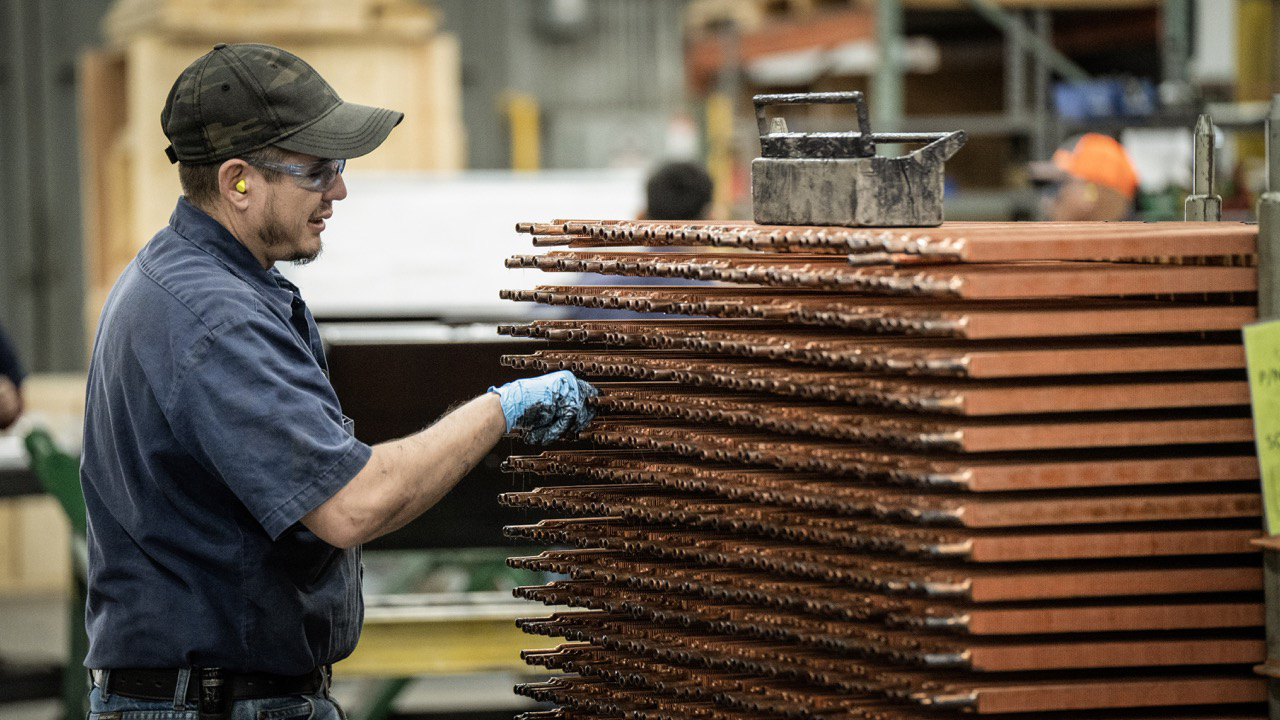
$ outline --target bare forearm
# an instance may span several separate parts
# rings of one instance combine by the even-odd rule
[[[381,461],[407,475],[406,481],[390,484],[402,486],[407,491],[403,497],[393,500],[387,509],[393,511],[381,534],[397,529],[433,506],[482,460],[502,436],[505,424],[495,395],[485,394],[456,409],[425,430],[403,439],[375,446],[374,451]]]
[[[6,429],[12,425],[21,414],[23,409],[23,402],[21,393],[8,376],[0,375],[0,430]]]
[[[349,483],[325,503],[304,518],[303,522],[321,538],[337,546],[349,546],[365,542],[399,528],[435,504],[488,453],[504,433],[505,424],[497,396],[487,393],[468,402],[419,433],[375,446],[369,462]]]

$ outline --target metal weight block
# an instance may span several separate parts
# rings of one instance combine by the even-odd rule
[[[964,132],[872,134],[862,92],[836,92],[758,95],[753,98],[763,155],[752,162],[752,195],[755,222],[764,225],[907,226],[935,226],[943,223],[943,168],[945,161],[957,152],[966,140]],[[789,133],[784,118],[766,118],[765,107],[772,105],[799,104],[851,104],[855,105],[858,123],[857,132]],[[876,143],[925,144],[901,157],[877,157]]]

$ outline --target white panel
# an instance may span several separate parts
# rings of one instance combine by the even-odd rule
[[[347,173],[349,197],[337,204],[324,236],[325,250],[311,265],[284,265],[279,269],[299,286],[316,317],[440,317],[445,319],[510,320],[529,316],[535,306],[498,299],[498,290],[564,282],[564,275],[504,268],[504,259],[512,254],[536,254],[528,236],[514,232],[517,221],[547,222],[553,219],[613,219],[634,217],[643,206],[643,173],[638,170],[610,171],[552,171],[539,173],[473,172],[447,176]]]

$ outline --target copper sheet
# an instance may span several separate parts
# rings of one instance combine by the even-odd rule
[[[1072,639],[1068,641],[1042,641],[1034,644],[994,638],[963,638],[911,635],[865,628],[860,634],[850,629],[845,637],[858,652],[859,663],[848,663],[845,669],[852,677],[870,674],[857,665],[892,665],[936,669],[1002,672],[1194,665],[1231,665],[1258,662],[1265,657],[1264,639],[1257,637],[1240,637],[1229,635],[1204,635],[1182,639]],[[728,669],[729,662],[716,663],[716,656],[727,650],[747,658],[760,642],[707,634],[700,630],[636,622],[607,621],[597,624],[587,615],[576,628],[563,630],[567,637],[633,656],[642,655],[663,663],[697,664],[713,671]],[[595,651],[591,662],[568,668],[580,672],[593,672],[599,662],[610,662]],[[769,672],[767,661],[750,670],[762,669],[775,677],[783,673]],[[687,671],[680,674],[681,679],[695,680]],[[786,652],[785,647],[774,643],[772,650]],[[832,689],[855,691],[860,688],[847,686]],[[873,683],[864,681],[867,690],[873,690]],[[546,657],[532,655],[537,661]]]
[[[1266,696],[1265,680],[1241,674],[1225,675],[1202,677],[1174,677],[1153,675],[1145,677],[1086,681],[1057,681],[956,684],[929,683],[919,690],[904,683],[904,689],[893,695],[897,698],[935,707],[964,707],[981,714],[1080,710],[1094,708],[1156,707],[1174,705],[1213,705],[1262,702]]]
[[[1222,627],[1262,627],[1265,622],[1263,605],[1260,600],[1253,602],[1187,603],[1170,603],[1068,607],[990,608],[975,606],[963,608],[936,606],[892,613],[885,620],[887,625],[937,630],[957,630],[980,635],[994,634],[999,635],[1190,629]]]
[[[964,598],[979,603],[1217,592],[1253,592],[1261,589],[1261,567],[1244,559],[1156,561],[1136,562],[1120,561],[1062,568],[1029,568],[953,567],[898,559],[857,557],[842,561],[839,582],[854,589],[891,595]],[[662,592],[680,588],[690,592],[714,585],[716,595],[732,602],[755,596],[752,587],[766,582],[787,584],[784,577],[763,577],[749,571],[708,569],[691,564],[650,559],[638,563],[616,552],[597,550],[560,550],[507,560],[512,567],[565,574],[574,578],[615,580],[624,577],[636,587]]]
[[[904,256],[938,261],[969,262],[1002,262],[1024,260],[1089,260],[1093,259],[1206,256],[1249,256],[1256,252],[1257,226],[1232,223],[1043,222],[1029,223],[949,222],[935,228],[859,228],[763,226],[748,222],[583,221],[517,227],[520,232],[551,236],[537,245],[567,244],[576,247],[609,246],[717,246],[781,252],[852,254],[888,259]]]
[[[772,434],[729,430],[686,424],[629,421],[624,419],[596,418],[578,437],[602,446],[660,451],[719,463],[740,463],[911,486],[940,488],[955,487],[977,492],[1008,490],[1053,489],[1257,479],[1257,464],[1250,448],[1221,453],[1176,455],[1155,451],[1145,457],[1132,453],[1123,457],[1091,457],[1081,450],[1064,455],[1034,453],[1029,456],[988,457],[945,456],[876,452],[819,441],[783,438]]]
[[[1223,705],[1206,708],[1159,708],[1152,710],[1087,711],[1073,713],[1072,720],[1266,720],[1267,714],[1265,705],[1254,703]],[[839,720],[939,720],[943,718],[956,716],[925,708],[919,709],[904,708],[897,705],[884,704],[877,707],[861,708],[846,714]],[[1042,713],[1012,713],[1000,715],[1000,720],[1045,720],[1046,716]],[[529,718],[526,720],[576,720],[579,716],[561,718]]]
[[[1163,599],[1124,602],[1071,604],[1059,601],[988,606],[970,603],[898,598],[863,593],[839,586],[787,607],[775,601],[768,607],[699,596],[716,594],[713,586],[689,586],[684,593],[669,589],[659,592],[629,587],[623,592],[612,584],[595,581],[556,581],[545,585],[516,588],[514,595],[550,605],[589,608],[675,626],[736,635],[774,642],[785,638],[798,639],[805,630],[816,632],[825,627],[823,618],[880,623],[886,628],[952,635],[1001,636],[1034,635],[1072,635],[1117,632],[1160,631],[1168,638],[1168,631],[1243,628],[1261,628],[1265,622],[1262,597],[1243,599],[1226,594],[1192,602]]]
[[[1055,684],[1030,682],[977,686],[935,683],[920,692],[900,691],[902,698],[933,709],[965,709],[979,713],[1036,712],[1060,706],[1069,710],[1096,708],[1138,708],[1174,705],[1184,698],[1187,705],[1221,706],[1232,703],[1256,703],[1266,696],[1264,680],[1221,675],[1162,681],[1160,677],[1090,681],[1078,681]],[[918,716],[888,714],[883,702],[846,697],[838,706],[828,701],[820,711],[802,713],[803,706],[780,703],[768,708],[754,706],[742,714],[707,703],[679,700],[594,679],[570,675],[543,682],[518,684],[515,691],[529,697],[615,717],[630,717],[657,720],[684,720],[691,717],[709,720],[733,720],[790,717],[805,717],[817,720],[854,720],[858,718],[905,718],[912,720]],[[1209,717],[1217,717],[1223,710],[1208,711]],[[1080,715],[1081,720],[1091,720],[1093,715]]]
[[[647,657],[647,650],[659,655],[664,645],[662,639],[650,640],[642,636],[614,643],[622,648],[584,650],[573,646],[525,656],[532,662],[590,674],[591,682],[606,682],[631,691],[642,689],[679,701],[713,700],[738,710],[788,715],[804,706],[809,712],[805,716],[821,717],[823,712],[842,711],[858,705],[879,705],[875,696],[903,697],[923,704],[988,712],[1010,712],[1043,710],[1031,697],[1036,689],[1049,693],[1075,691],[1086,697],[1076,698],[1066,709],[1129,707],[1178,704],[1168,697],[1172,688],[1138,693],[1128,701],[1120,696],[1141,681],[1152,682],[1151,677],[1076,680],[1060,683],[1030,680],[965,684],[961,681],[922,682],[914,677],[888,672],[862,682],[866,689],[839,690],[815,684],[807,687],[793,679],[753,677],[715,668],[699,668],[696,673],[673,663]],[[1193,705],[1202,699],[1220,702],[1255,702],[1254,683],[1242,684],[1228,682],[1215,693],[1209,683],[1226,679],[1220,675],[1200,675],[1164,683],[1189,694]],[[612,688],[595,687],[612,694]],[[559,678],[572,682],[573,675]]]
[[[1231,665],[1261,662],[1265,657],[1265,640],[1260,637],[1243,637],[1221,634],[1182,638],[1040,640],[1032,643],[993,638],[930,636],[876,630],[868,625],[856,631],[857,623],[846,623],[845,641],[863,663],[978,672],[1004,672],[1199,665]],[[747,642],[666,626],[652,626],[642,623],[608,623],[596,628],[589,622],[571,633],[572,638],[631,653],[681,660],[680,653],[670,653],[671,645],[681,646],[679,635],[690,634],[692,649],[716,651],[718,645],[734,643],[733,651],[740,651]]]
[[[535,633],[579,640],[546,650],[526,651],[521,655],[530,663],[584,675],[633,690],[643,689],[677,701],[713,700],[719,707],[789,714],[788,708],[806,708],[809,716],[824,709],[860,707],[870,711],[887,712],[891,706],[875,697],[896,697],[924,703],[982,711],[999,702],[1005,710],[1029,701],[1019,695],[1032,687],[1059,689],[1067,685],[1092,692],[1107,689],[1107,683],[1153,682],[1151,677],[1120,676],[1079,678],[1057,684],[1040,680],[988,681],[891,669],[885,662],[923,666],[951,660],[966,664],[964,646],[942,638],[902,646],[903,636],[872,634],[855,658],[830,654],[837,646],[805,648],[775,639],[722,636],[695,626],[668,626],[630,619],[626,613],[558,613],[549,618],[518,622]],[[1259,656],[1261,640],[1224,638],[1177,642],[1073,642],[1035,648],[1000,642],[970,644],[971,651],[985,658],[1012,657],[1022,660],[1012,665],[1020,667],[1100,662],[1125,663],[1144,652],[1153,665],[1181,659],[1190,662],[1216,656],[1230,659]],[[1162,679],[1164,684],[1190,688],[1194,704],[1203,696],[1204,680],[1216,681],[1225,676],[1200,672]],[[848,640],[854,636],[832,625],[815,625],[816,640],[827,630]],[[1128,707],[1106,691],[1100,707]],[[612,696],[613,685],[594,687]],[[928,652],[940,647],[942,651],[931,657]],[[1087,699],[1081,707],[1093,707]]]
[[[664,277],[797,288],[825,289],[879,295],[901,295],[981,300],[1058,297],[1123,296],[1248,292],[1257,290],[1257,270],[1250,267],[1088,262],[916,266],[905,267],[881,266],[853,267],[837,256],[796,256],[792,254],[670,253],[568,252],[553,251],[539,255],[517,255],[506,259],[508,268],[536,268],[550,272],[567,272],[646,277]]]
[[[892,533],[892,529],[873,526],[856,515],[915,519],[925,523],[947,523],[973,528],[1004,528],[1059,525],[1171,521],[1179,520],[1253,518],[1261,516],[1261,497],[1252,487],[1246,492],[1178,494],[1157,491],[1137,495],[1109,493],[1099,497],[1081,497],[1077,494],[1000,495],[924,496],[866,490],[858,497],[848,499],[833,509],[856,517],[839,517],[827,511],[763,505],[749,500],[714,498],[668,490],[652,484],[545,486],[531,491],[502,493],[498,500],[507,505],[594,516],[618,516],[645,524],[667,524],[749,534],[873,551],[872,539]]]
[[[676,382],[693,387],[714,387],[896,410],[947,413],[974,416],[1002,415],[1016,413],[1083,412],[1108,410],[1246,405],[1249,401],[1247,382],[1191,376],[1153,376],[1106,382],[1061,378],[1051,382],[1023,380],[984,381],[953,381],[922,378],[902,379],[706,355],[683,355],[661,351],[595,352],[585,351],[540,351],[532,354],[503,356],[503,365],[541,372],[566,369],[588,378],[613,377]]]
[[[563,705],[560,716],[645,718],[916,720],[967,711],[1028,720],[1038,711],[1065,710],[1081,720],[1103,720],[1105,708],[1165,708],[1131,715],[1169,718],[1202,714],[1180,706],[1236,704],[1236,717],[1257,713],[1265,685],[1248,672],[1263,657],[1261,571],[1251,544],[1260,508],[1237,326],[1252,319],[1251,292],[1256,228],[1221,224],[960,224],[909,230],[761,228],[745,223],[570,222],[520,227],[538,244],[589,248],[625,244],[723,246],[740,252],[571,252],[512,258],[510,266],[733,282],[740,286],[554,286],[503,293],[510,299],[716,318],[626,321],[541,321],[503,333],[602,346],[506,359],[512,366],[645,381],[599,384],[601,414],[580,436],[592,449],[513,458],[506,465],[526,481],[561,476],[581,483],[506,494],[505,502],[568,516],[507,528],[508,537],[569,548],[511,560],[512,565],[569,578],[516,590],[517,596],[578,610],[519,621],[526,631],[575,641],[525,659],[572,675],[521,691]]]
[[[936,670],[969,670],[977,673],[1200,665],[1233,665],[1258,662],[1265,657],[1264,639],[1228,634],[1204,634],[1177,639],[1163,638],[1077,638],[1026,643],[1010,639],[907,634],[852,622],[820,624],[823,629],[801,644],[801,649],[849,652],[860,661],[844,669],[854,681],[832,690],[874,692],[876,665],[883,670],[899,666]],[[664,662],[687,664],[691,660],[717,671],[716,654],[726,649],[748,657],[752,647],[761,641],[728,637],[693,628],[644,622],[609,613],[558,613],[562,621],[542,622],[540,632]],[[824,644],[828,632],[840,642]],[[774,645],[775,651],[784,651],[785,646]]]
[[[952,340],[920,339],[850,338],[847,334],[810,330],[800,333],[792,329],[750,322],[542,320],[523,325],[499,325],[498,333],[518,337],[534,337],[563,342],[600,343],[629,348],[645,348],[784,361],[860,372],[978,379],[1243,369],[1244,361],[1242,346],[1235,341],[1112,340],[1108,341],[969,342]]]
[[[852,409],[826,404],[804,403],[755,394],[698,392],[667,384],[598,383],[601,394],[594,403],[608,414],[640,415],[767,431],[788,435],[809,435],[876,447],[959,452],[986,452],[1072,448],[1226,443],[1246,443],[1253,440],[1253,420],[1234,409],[1215,416],[1171,415],[1167,413],[1112,415],[1092,415],[1078,418],[1028,417],[999,420],[917,416],[866,409]]]
[[[980,339],[1224,331],[1233,331],[1256,319],[1256,311],[1251,305],[1117,301],[1035,302],[977,301],[941,303],[917,298],[881,298],[870,300],[836,294],[787,292],[777,289],[704,287],[570,286],[539,286],[532,290],[502,290],[499,295],[506,299],[556,305],[684,315],[777,320],[807,325],[837,327],[867,333]]]
[[[1250,542],[1257,536],[1254,528],[1214,523],[1200,525],[1184,522],[1173,529],[1040,530],[1020,528],[1016,531],[983,529],[915,528],[879,523],[863,523],[860,528],[862,535],[854,540],[842,536],[843,547],[893,553],[911,557],[943,559],[953,558],[982,563],[1083,559],[1235,554],[1257,552]],[[574,519],[552,519],[529,525],[508,526],[503,532],[509,537],[550,545],[612,549],[715,565],[766,568],[781,572],[785,565],[724,551],[722,543],[749,542],[751,547],[780,560],[788,554],[803,554],[803,547],[788,540],[749,538],[744,535],[707,535],[705,530],[639,525],[619,516],[589,518],[577,526]]]

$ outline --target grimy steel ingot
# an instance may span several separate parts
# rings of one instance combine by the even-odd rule
[[[965,143],[965,132],[872,134],[862,92],[841,92],[756,95],[754,99],[762,156],[752,162],[752,193],[755,222],[764,225],[911,226],[937,226],[943,222],[943,164]],[[797,104],[839,104],[854,103],[859,126],[857,132],[789,133],[784,118],[766,118],[765,108],[770,105]],[[876,143],[928,144],[900,157],[877,157]]]

